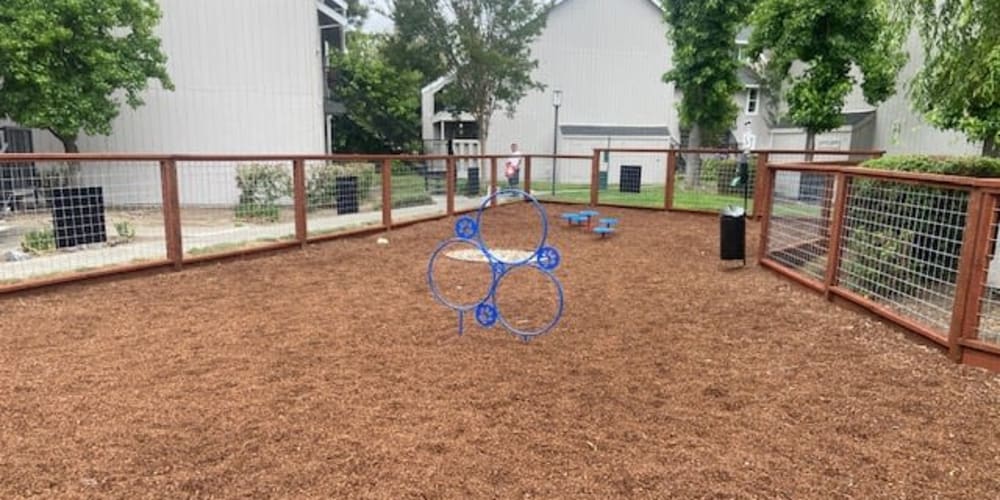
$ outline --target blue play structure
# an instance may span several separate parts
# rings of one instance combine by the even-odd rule
[[[431,256],[428,264],[427,277],[431,292],[437,301],[458,312],[459,335],[464,334],[464,316],[466,312],[473,312],[476,321],[487,329],[498,323],[508,331],[525,342],[548,332],[557,325],[563,311],[563,288],[553,272],[561,263],[561,256],[557,250],[546,245],[548,230],[547,214],[537,199],[524,191],[509,189],[499,191],[482,201],[476,219],[466,216],[457,219],[455,226],[455,237],[441,243]],[[512,262],[504,261],[493,253],[483,238],[481,230],[484,212],[494,199],[505,195],[522,197],[532,203],[542,222],[541,236],[532,254],[523,260]],[[524,268],[541,273],[552,282],[556,289],[558,306],[556,313],[550,322],[535,330],[522,330],[513,326],[497,306],[497,292],[502,282],[515,270]],[[438,258],[446,254],[445,249],[454,246],[470,246],[483,253],[492,270],[492,282],[483,295],[468,303],[454,303],[443,297],[433,278],[433,270]],[[522,300],[531,300],[528,296]]]
[[[592,210],[585,210],[578,212],[569,212],[561,214],[561,218],[567,221],[570,226],[580,226],[591,230],[603,238],[614,233],[620,221],[616,218],[600,218],[597,225],[593,224],[594,220],[599,216],[599,212]]]

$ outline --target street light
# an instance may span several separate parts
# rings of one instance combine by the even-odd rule
[[[552,182],[551,186],[552,196],[555,197],[556,174],[556,170],[558,150],[559,124],[559,109],[562,103],[562,90],[556,89],[553,93],[554,121],[553,154]]]

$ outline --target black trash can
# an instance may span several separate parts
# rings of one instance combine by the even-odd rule
[[[745,244],[746,222],[745,210],[740,207],[729,206],[721,211],[720,232],[720,258],[725,261],[730,260],[741,260],[745,262]]]
[[[55,242],[58,249],[68,248],[86,244],[106,242],[105,210],[102,186],[89,187],[55,188],[51,190],[52,213]]]
[[[337,214],[351,214],[359,212],[358,181],[358,176],[338,176],[336,179],[336,190],[337,194],[336,198]]]
[[[479,195],[480,191],[480,169],[477,167],[469,167],[467,171],[467,183],[465,192],[467,196],[474,197]]]

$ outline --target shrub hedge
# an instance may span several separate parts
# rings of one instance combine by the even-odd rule
[[[892,181],[854,178],[850,194],[852,200],[865,200],[865,203],[849,203],[847,207],[848,232],[845,236],[842,285],[862,295],[889,298],[900,294],[915,295],[916,290],[955,282],[969,199],[965,191],[941,186],[896,183]],[[975,177],[1000,177],[1000,160],[982,157],[943,157],[910,155],[906,156],[888,156],[863,162],[862,167],[882,170]]]

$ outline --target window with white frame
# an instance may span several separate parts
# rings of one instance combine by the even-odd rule
[[[748,115],[755,115],[758,113],[759,105],[759,87],[746,87],[746,102],[745,113]]]
[[[749,53],[748,44],[737,41],[737,60],[740,62],[745,62],[749,61]]]

